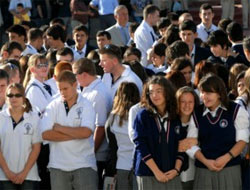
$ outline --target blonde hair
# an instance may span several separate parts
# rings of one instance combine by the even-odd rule
[[[46,55],[40,54],[35,54],[31,56],[28,61],[28,67],[26,71],[25,76],[23,83],[23,86],[26,88],[31,78],[31,73],[30,68],[34,67],[38,64],[38,60],[42,62],[46,62],[47,60],[45,56]]]

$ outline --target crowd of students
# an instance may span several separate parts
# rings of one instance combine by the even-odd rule
[[[160,18],[160,9],[154,4],[144,5],[142,23],[129,23],[129,13],[127,7],[113,2],[114,24],[96,33],[97,49],[88,43],[89,31],[87,26],[76,22],[72,32],[73,40],[67,38],[67,28],[62,19],[58,18],[51,20],[50,25],[39,28],[28,28],[20,24],[14,24],[7,31],[9,39],[1,48],[0,71],[0,189],[50,189],[54,190],[87,189],[188,189],[249,189],[250,167],[249,157],[250,71],[250,37],[244,37],[242,25],[228,19],[222,19],[216,27],[213,23],[214,14],[212,5],[203,4],[200,8],[201,23],[197,26],[188,12],[179,15],[172,13],[165,17]],[[91,6],[100,8],[100,1],[92,0]],[[110,14],[104,14],[102,20],[109,21]]]

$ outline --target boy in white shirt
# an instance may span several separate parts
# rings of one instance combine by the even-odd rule
[[[77,84],[75,75],[69,71],[63,71],[57,78],[57,83],[61,96],[50,103],[46,109],[40,124],[40,131],[44,140],[49,141],[50,147],[50,155],[48,167],[50,169],[51,185],[52,190],[67,190],[71,189],[78,190],[87,189],[85,190],[93,189],[97,189],[97,184],[96,161],[94,151],[93,133],[95,126],[95,112],[93,107],[89,101],[79,94],[77,92]]]

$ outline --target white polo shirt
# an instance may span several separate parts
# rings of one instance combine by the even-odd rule
[[[98,78],[92,82],[89,86],[83,88],[82,95],[92,103],[96,113],[95,126],[105,126],[106,121],[109,113],[111,111],[112,105],[112,101],[110,93],[107,90],[101,79]],[[104,139],[102,145],[101,145],[96,153],[96,157],[97,161],[105,161],[107,160],[108,152],[107,153],[108,145],[106,139]]]
[[[23,120],[17,124],[15,128],[13,128],[13,124],[12,119],[9,112],[9,109],[4,109],[0,114],[0,143],[2,153],[5,160],[9,168],[12,172],[17,173],[21,172],[24,168],[30,154],[32,150],[32,145],[38,143],[42,141],[41,137],[39,136],[38,129],[39,117],[37,112],[32,112],[27,113],[25,112],[23,116]],[[25,180],[40,181],[38,173],[37,164],[35,163],[29,172]],[[2,169],[0,167],[0,179],[5,181],[9,180],[5,175]]]
[[[133,162],[134,144],[131,141],[129,137],[128,130],[128,122],[127,120],[123,120],[123,122],[122,126],[119,126],[120,117],[117,115],[115,115],[113,123],[111,127],[110,128],[111,132],[114,133],[115,137],[116,137],[118,149],[117,152],[117,158],[116,169],[129,170],[133,169],[132,168]]]
[[[32,77],[28,84],[26,88],[26,96],[29,100],[32,105],[38,108],[40,112],[43,112],[48,104],[51,102],[52,98],[52,97],[47,91],[44,87],[43,83],[42,83],[36,79]],[[31,85],[34,84],[36,85]]]
[[[29,55],[38,54],[38,52],[36,48],[35,48],[30,44],[26,44],[26,48],[24,50],[21,54],[23,56]]]
[[[96,161],[94,151],[94,147],[93,134],[89,137],[84,139],[79,139],[59,142],[49,141],[50,149],[50,154],[48,168],[53,168],[60,169],[64,171],[72,171],[81,168],[85,168],[90,167],[96,170]],[[42,118],[39,126],[39,130],[41,134],[48,130],[52,130],[54,124],[57,123],[64,126],[77,127],[86,127],[94,132],[95,128],[95,112],[93,107],[91,103],[85,98],[79,93],[76,104],[72,106],[67,114],[63,100],[60,97],[54,100],[47,106]]]
[[[131,70],[129,66],[125,65],[122,65],[126,68],[125,69],[119,78],[119,79],[116,80],[114,84],[112,84],[112,78],[110,73],[105,73],[103,76],[102,80],[103,82],[106,86],[108,91],[111,92],[111,96],[113,100],[115,95],[115,94],[117,90],[122,82],[130,82],[135,83],[139,90],[141,96],[142,92],[142,90],[143,84],[140,78]]]

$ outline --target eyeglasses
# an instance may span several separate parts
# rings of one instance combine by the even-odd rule
[[[35,66],[39,69],[43,67],[48,67],[48,63],[40,63]]]
[[[14,97],[18,98],[22,97],[22,94],[7,94],[8,99],[9,98],[13,98]]]

